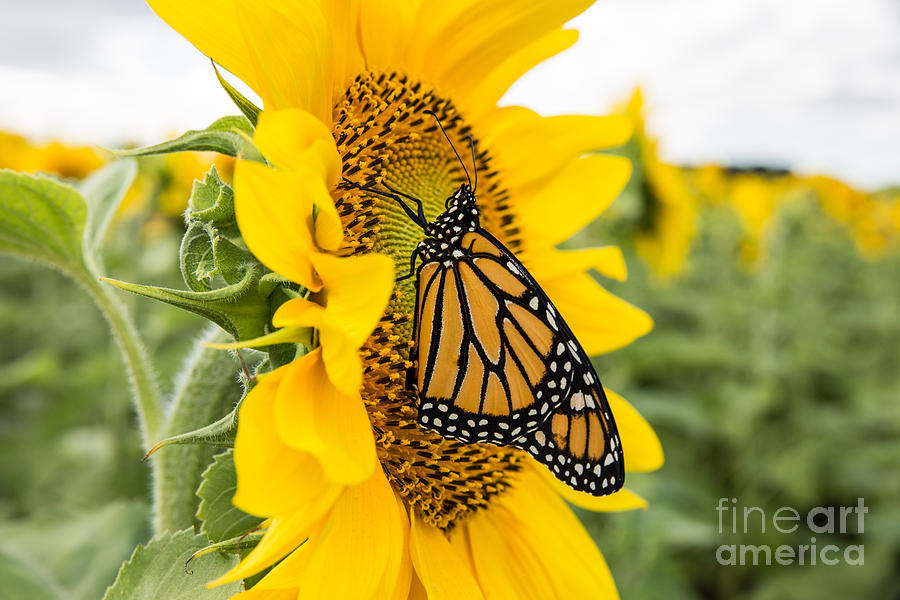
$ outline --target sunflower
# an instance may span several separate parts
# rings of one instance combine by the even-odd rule
[[[283,304],[273,316],[274,333],[244,345],[296,342],[299,358],[263,376],[242,404],[234,457],[238,479],[235,506],[265,518],[265,536],[237,567],[215,582],[234,581],[275,566],[241,598],[610,598],[617,593],[603,558],[564,500],[595,511],[644,507],[644,501],[628,490],[600,499],[571,491],[518,449],[450,441],[416,425],[416,396],[403,385],[410,363],[415,282],[393,280],[408,271],[410,254],[423,235],[396,204],[342,183],[345,179],[364,187],[387,185],[422,199],[429,220],[443,211],[444,201],[466,178],[466,169],[427,110],[434,113],[458,149],[472,144],[483,225],[520,258],[563,314],[588,353],[611,352],[647,332],[653,323],[643,312],[602,289],[588,270],[624,280],[625,262],[616,247],[558,251],[555,246],[593,220],[615,198],[631,171],[625,158],[585,153],[625,142],[631,129],[623,117],[564,116],[545,118],[521,107],[497,108],[497,100],[523,72],[575,42],[576,33],[561,27],[590,2],[284,2],[279,0],[240,2],[149,0],[153,10],[203,52],[244,81],[264,102],[252,140],[271,164],[239,160],[235,169],[235,211],[246,245],[267,266],[306,291]],[[630,472],[659,468],[663,455],[653,430],[623,398],[610,394]]]

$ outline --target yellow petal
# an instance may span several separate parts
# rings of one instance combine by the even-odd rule
[[[470,569],[456,552],[442,532],[437,528],[424,522],[413,511],[411,515],[410,552],[416,575],[426,591],[428,600],[456,600],[483,599],[483,595]]]
[[[328,195],[322,181],[309,181],[296,172],[278,171],[257,163],[238,160],[235,171],[235,212],[241,233],[249,248],[258,259],[275,272],[312,290],[321,289],[321,283],[316,276],[311,261],[311,255],[314,251],[312,209],[316,196],[323,194]]]
[[[240,423],[235,444],[234,460],[237,477],[237,489],[233,501],[236,506],[246,512],[260,516],[285,515],[273,519],[259,544],[240,564],[210,585],[237,580],[257,572],[279,560],[303,542],[311,528],[332,505],[342,490],[341,486],[328,482],[317,460],[308,453],[298,451],[286,445],[276,433],[275,405],[278,388],[284,383],[287,367],[282,367],[261,379],[242,404],[239,416]]]
[[[604,247],[569,250],[544,249],[528,252],[519,257],[537,281],[543,281],[580,273],[593,268],[605,276],[623,282],[628,274],[623,254],[618,246],[606,246]]]
[[[401,552],[397,554],[391,554],[389,563],[386,568],[378,589],[374,595],[375,599],[396,600],[408,600],[413,573],[413,569],[409,551],[409,543],[410,525],[409,518],[402,499],[394,493],[397,506],[397,511],[400,518],[400,531],[402,538]]]
[[[331,131],[317,117],[306,111],[299,109],[286,109],[282,110],[267,110],[261,113],[254,134],[254,143],[267,159],[279,168],[294,170],[307,168],[318,169],[329,187],[336,185],[341,171],[341,161]]]
[[[342,94],[349,86],[354,78],[366,69],[358,41],[358,32],[359,0],[321,0],[320,4],[331,26],[333,42],[333,91],[336,96]]]
[[[281,589],[277,590],[261,589],[255,587],[238,594],[232,597],[231,600],[297,600],[298,592],[296,589]]]
[[[325,324],[320,330],[320,340],[325,368],[328,378],[332,384],[345,395],[359,395],[362,382],[363,368],[357,346],[350,341],[343,330],[330,324]]]
[[[326,287],[326,298],[325,302],[328,325],[340,330],[347,337],[348,343],[357,349],[366,340],[383,314],[394,285],[394,263],[388,256],[379,254],[370,254],[345,258],[321,254],[312,257],[315,267]]]
[[[259,383],[251,390],[241,406],[239,415],[240,423],[235,442],[234,459],[238,485],[234,500],[235,505],[248,513],[265,517],[280,514],[289,514],[310,503],[317,497],[327,495],[337,487],[326,480],[317,460],[308,454],[294,449],[287,445],[276,435],[275,404],[279,387],[283,384],[288,368],[282,367],[260,379]]]
[[[270,0],[250,3],[237,2],[237,15],[241,32],[245,40],[256,75],[257,91],[262,98],[266,108],[301,108],[313,114],[331,128],[332,93],[331,66],[333,47],[330,28],[317,2],[292,2],[289,6],[278,0]]]
[[[303,598],[317,599],[322,598],[375,599],[379,584],[384,579],[397,580],[403,549],[402,519],[396,497],[380,468],[367,482],[346,489],[335,504],[330,514],[320,529],[312,534],[304,546],[293,553],[267,575],[257,586],[278,589],[293,587],[299,589]]]
[[[552,581],[557,597],[564,599],[575,598],[587,600],[606,600],[618,598],[614,582],[603,557],[579,521],[565,504],[542,480],[541,476],[532,469],[526,468],[521,473],[521,478],[509,492],[498,498],[500,502],[514,518],[514,522],[507,524],[506,530],[518,532],[517,542],[530,548],[547,571],[553,575]]]
[[[530,247],[550,248],[565,240],[591,222],[613,202],[626,183],[630,174],[631,163],[625,158],[605,155],[593,155],[570,162],[551,178],[533,190],[522,190],[515,208],[523,238],[527,240]]]
[[[664,459],[662,446],[654,430],[650,425],[630,403],[618,394],[607,389],[606,393],[620,436],[626,471],[631,472],[639,472],[656,470],[663,465]]]
[[[285,366],[287,372],[277,394],[275,406],[275,423],[279,434],[286,444],[296,449],[308,452],[318,460],[328,481],[344,484],[356,484],[369,479],[376,467],[375,444],[371,424],[359,393],[348,395],[334,387],[327,376],[319,348]]]
[[[542,287],[559,311],[589,356],[609,352],[624,346],[652,329],[653,321],[646,313],[605,290],[588,274],[584,273],[542,282]]]
[[[574,490],[558,479],[543,465],[532,460],[532,468],[539,473],[546,484],[556,493],[572,504],[580,508],[596,512],[608,512],[647,508],[647,501],[625,487],[611,495],[596,497],[586,493]]]
[[[287,328],[296,327],[319,327],[324,320],[325,308],[318,304],[302,298],[294,298],[285,302],[277,309],[272,318],[272,324],[276,327]]]
[[[187,2],[176,0],[147,0],[150,7],[169,25],[188,40],[204,54],[240,78],[252,88],[257,90],[255,70],[238,23],[235,0],[194,0]]]
[[[499,506],[475,514],[467,524],[473,558],[479,583],[486,598],[514,598],[522,600],[552,600],[557,597],[552,581],[553,574],[548,572],[526,540],[521,538],[516,519],[504,508]]]
[[[413,572],[410,585],[408,600],[428,600],[428,593],[422,582],[418,577],[415,572]]]
[[[339,248],[343,240],[343,227],[332,199],[328,191],[338,183],[341,170],[341,161],[330,130],[315,116],[301,109],[266,110],[260,115],[253,141],[269,161],[281,169],[289,171],[302,180],[313,203],[318,210],[314,219],[315,243],[322,249],[333,251]]]
[[[534,66],[572,46],[578,38],[578,31],[558,29],[534,41],[508,58],[475,86],[462,101],[465,106],[468,119],[477,120],[478,116],[488,109],[493,108],[514,82]]]
[[[359,34],[366,65],[369,70],[386,70],[392,67],[397,68],[403,64],[406,50],[413,32],[416,4],[413,0],[360,0]]]
[[[503,171],[505,184],[511,187],[520,187],[555,173],[569,162],[587,153],[624,144],[632,134],[632,122],[623,115],[601,116],[571,115],[544,117],[528,109],[512,106],[494,110],[482,119],[479,128],[484,130],[484,141],[495,153]]]
[[[321,530],[324,523],[327,519],[327,511],[332,508],[340,494],[341,487],[337,491],[323,496],[312,504],[283,518],[272,519],[269,527],[257,546],[235,567],[217,579],[208,583],[208,588],[248,577],[280,561],[287,555],[293,556],[304,549],[307,538]]]
[[[484,0],[469,5],[459,12],[428,42],[429,46],[423,53],[422,66],[424,73],[454,95],[465,97],[470,90],[513,55],[539,38],[560,27],[590,5],[592,0],[562,0],[538,2],[531,0]]]

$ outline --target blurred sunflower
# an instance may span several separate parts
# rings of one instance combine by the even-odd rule
[[[0,167],[17,171],[58,175],[64,178],[82,178],[102,165],[104,161],[99,152],[95,148],[64,145],[56,140],[44,145],[36,145],[17,135],[0,132]]]
[[[261,543],[235,568],[215,583],[237,580],[277,565],[241,598],[482,598],[615,598],[615,587],[600,553],[562,498],[592,510],[621,510],[645,505],[628,489],[601,499],[571,491],[518,449],[458,443],[417,427],[415,394],[404,387],[412,339],[414,281],[393,282],[408,269],[409,255],[423,235],[394,203],[340,184],[344,178],[366,187],[386,184],[422,199],[429,220],[442,211],[445,199],[466,179],[462,165],[426,110],[435,111],[456,145],[467,146],[470,133],[474,139],[483,225],[518,255],[561,311],[589,354],[621,347],[651,329],[649,316],[604,290],[587,271],[623,280],[626,266],[614,247],[561,251],[554,247],[590,222],[611,203],[629,176],[629,163],[622,158],[584,153],[624,143],[631,129],[623,117],[568,116],[545,118],[521,107],[496,108],[497,100],[524,71],[575,42],[577,33],[560,28],[591,2],[233,2],[149,0],[158,14],[206,54],[246,82],[264,101],[253,140],[273,167],[242,160],[235,167],[235,209],[241,233],[252,252],[267,266],[311,292],[282,304],[272,319],[277,331],[245,345],[291,341],[313,350],[263,377],[243,402],[234,456],[238,479],[235,506],[268,519]],[[653,430],[623,398],[609,394],[630,471],[658,469],[663,455]]]
[[[636,234],[635,245],[638,252],[658,274],[665,277],[681,272],[685,264],[695,233],[698,204],[696,194],[691,187],[684,171],[679,167],[665,163],[660,160],[656,142],[646,131],[642,91],[638,88],[634,92],[623,112],[632,120],[635,126],[634,138],[638,153],[643,196],[646,202],[641,228]]]

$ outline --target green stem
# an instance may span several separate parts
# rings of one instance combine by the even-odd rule
[[[182,372],[178,378],[170,405],[170,411],[161,438],[185,433],[207,425],[227,414],[241,397],[241,387],[236,376],[241,367],[230,352],[208,348],[203,344],[211,342],[223,342],[234,339],[214,326],[196,344],[184,364]],[[154,467],[154,506],[153,523],[155,532],[177,531],[197,524],[195,516],[199,503],[196,491],[201,481],[201,475],[212,460],[212,456],[223,449],[204,445],[173,445],[159,449],[150,459]]]
[[[124,304],[116,297],[113,288],[86,274],[77,278],[80,283],[92,297],[108,322],[122,354],[132,384],[134,401],[141,431],[143,445],[146,451],[160,435],[163,426],[164,410],[164,403],[155,379],[151,361],[134,324]]]

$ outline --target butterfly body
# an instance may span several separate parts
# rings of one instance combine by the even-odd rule
[[[413,253],[423,260],[416,271],[417,295],[414,326],[418,367],[414,380],[419,394],[418,419],[421,426],[462,442],[518,446],[546,465],[555,476],[575,489],[598,495],[610,494],[623,486],[624,464],[619,437],[603,389],[589,359],[548,297],[518,259],[481,226],[475,195],[468,185],[462,185],[447,203],[447,210],[432,222],[421,223],[426,236]]]

